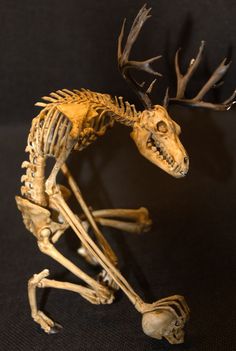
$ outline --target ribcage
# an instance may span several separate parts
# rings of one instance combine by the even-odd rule
[[[104,135],[108,128],[112,127],[114,123],[114,121],[106,110],[107,109],[103,109],[102,111],[97,110],[98,114],[98,115],[87,121],[87,123],[82,131],[81,131],[79,139],[75,147],[76,150],[79,151],[90,145],[92,143],[99,137],[103,135]]]
[[[72,127],[71,123],[68,118],[61,113],[55,106],[49,110],[46,114],[39,115],[36,119],[34,127],[33,135],[32,135],[35,142],[36,152],[42,156],[52,156],[56,158],[58,157],[65,147],[68,139],[69,133]]]

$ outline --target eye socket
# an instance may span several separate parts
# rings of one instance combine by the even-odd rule
[[[159,121],[156,125],[157,131],[161,132],[162,133],[166,133],[168,130],[167,124],[163,121]]]

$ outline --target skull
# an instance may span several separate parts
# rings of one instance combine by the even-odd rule
[[[142,319],[142,327],[145,334],[153,338],[160,339],[164,338],[163,337],[167,339],[169,343],[174,344],[179,344],[184,342],[184,332],[183,330],[184,322],[179,320],[170,310],[160,310],[162,309],[144,313]]]
[[[170,118],[165,108],[159,105],[155,105],[151,110],[145,110],[141,113],[140,117],[134,124],[131,136],[134,140],[141,154],[153,163],[171,175],[177,178],[183,177],[187,174],[189,166],[189,160],[185,150],[179,139],[179,137],[181,130],[179,125]]]

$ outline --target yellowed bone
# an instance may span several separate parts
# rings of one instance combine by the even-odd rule
[[[60,330],[61,326],[48,317],[44,312],[39,310],[37,305],[36,292],[37,288],[55,288],[76,292],[92,304],[108,304],[114,301],[116,290],[121,289],[135,308],[142,316],[142,326],[145,334],[158,339],[166,338],[169,342],[175,344],[183,342],[185,324],[189,317],[189,309],[183,297],[178,295],[171,296],[152,303],[145,303],[118,269],[118,258],[101,230],[100,225],[118,229],[132,233],[141,233],[150,230],[151,222],[147,209],[143,207],[139,209],[117,209],[93,210],[86,202],[79,187],[65,163],[73,150],[80,151],[91,144],[117,122],[132,128],[131,135],[140,153],[152,163],[176,178],[184,177],[188,171],[189,163],[187,154],[179,138],[181,130],[179,125],[170,117],[165,107],[151,103],[149,95],[154,84],[154,80],[146,91],[142,85],[133,80],[132,84],[146,109],[138,112],[133,104],[124,101],[123,97],[113,98],[108,94],[98,93],[83,89],[75,90],[62,89],[43,97],[44,102],[36,104],[44,109],[33,120],[28,137],[26,150],[29,154],[28,160],[22,163],[25,173],[22,177],[21,197],[17,196],[16,201],[26,227],[36,238],[39,250],[69,271],[80,280],[79,284],[48,279],[49,272],[47,269],[33,276],[28,282],[28,294],[32,317],[46,333],[54,333]],[[118,64],[124,78],[130,79],[129,68],[137,68],[157,76],[159,73],[154,71],[150,64],[161,57],[158,56],[145,61],[129,61],[129,54],[143,24],[149,16],[150,9],[144,6],[139,12],[124,45],[124,24],[118,40]],[[101,270],[97,277],[91,277],[61,253],[54,245],[60,238],[68,227],[72,229],[80,242],[79,254],[89,263],[99,265]],[[60,169],[67,180],[70,190],[56,183]],[[75,214],[67,203],[72,192],[78,203],[78,208]],[[49,170],[45,168],[50,157],[56,161]],[[217,77],[220,69],[225,70],[226,66],[223,62],[217,71]],[[224,103],[224,108],[233,102],[229,101]],[[190,75],[191,71],[184,78],[184,84]],[[168,93],[164,101],[168,102]],[[180,83],[182,78],[178,75]]]
[[[152,304],[145,303],[138,295],[119,271],[117,258],[98,225],[103,225],[133,233],[141,233],[150,229],[151,223],[147,209],[143,208],[136,210],[123,209],[91,210],[84,199],[80,189],[65,163],[66,159],[74,148],[79,151],[95,140],[97,136],[103,135],[108,127],[113,127],[114,119],[133,127],[136,141],[141,153],[145,153],[145,147],[147,147],[147,156],[153,162],[153,157],[157,157],[155,162],[174,176],[181,176],[183,160],[186,154],[178,138],[179,129],[164,110],[156,107],[151,111],[138,112],[122,101],[114,102],[109,96],[86,91],[77,93],[73,95],[67,91],[57,91],[58,96],[63,93],[64,104],[59,100],[51,102],[45,108],[44,112],[34,119],[28,140],[29,161],[22,164],[26,167],[26,176],[22,178],[24,184],[22,188],[24,198],[20,197],[16,198],[19,209],[22,213],[26,227],[36,236],[40,251],[49,256],[85,282],[89,288],[67,282],[59,282],[36,275],[39,280],[36,284],[34,279],[29,281],[29,298],[33,319],[48,333],[53,333],[61,328],[37,308],[36,295],[36,289],[50,287],[69,290],[76,292],[92,303],[110,303],[114,300],[116,290],[120,288],[126,295],[137,311],[143,315],[143,330],[148,335],[159,338],[164,337],[172,343],[178,343],[183,341],[183,327],[189,316],[189,311],[185,301],[179,297],[159,300]],[[54,243],[58,241],[68,227],[72,228],[80,241],[82,246],[78,252],[90,263],[99,265],[103,268],[96,280],[90,277],[56,249]],[[151,132],[154,138],[162,137],[163,129],[160,136],[156,131],[156,125],[161,119],[171,131],[164,137],[169,139],[172,152],[176,151],[176,157],[181,159],[180,165],[175,167],[162,155],[156,156],[156,147],[150,146],[148,136]],[[70,195],[71,190],[79,204],[78,213],[82,211],[81,218],[72,212],[66,202]],[[55,157],[55,163],[49,176],[45,177],[45,165],[48,157]],[[68,183],[70,191],[56,182],[56,178],[60,168]],[[92,239],[88,233],[89,226],[97,240]],[[37,194],[33,189],[37,187]]]

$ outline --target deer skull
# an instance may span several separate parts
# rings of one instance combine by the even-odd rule
[[[189,166],[189,160],[185,150],[179,139],[179,137],[181,130],[179,125],[171,119],[164,107],[156,105],[150,110],[144,110],[141,114],[137,122],[135,122],[131,136],[134,140],[141,154],[154,164],[162,169],[169,174],[177,178],[183,177],[187,174]]]

